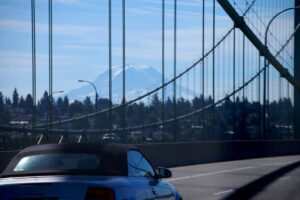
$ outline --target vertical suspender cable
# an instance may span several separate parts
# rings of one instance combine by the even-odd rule
[[[213,59],[213,64],[212,62],[213,67],[212,78],[213,79],[212,82],[213,98],[213,105],[215,102],[215,48],[214,48],[212,53]],[[213,47],[215,47],[215,14],[216,4],[215,6],[216,0],[213,0]],[[213,126],[213,134],[215,138],[215,110],[215,106],[213,106],[213,118],[212,122]],[[214,137],[213,139],[215,139]]]
[[[262,137],[262,126],[261,119],[262,115],[261,108],[261,72],[258,77],[258,104],[259,102],[258,107],[259,105],[258,112],[259,110],[258,116],[259,120],[258,129],[258,134],[261,139]],[[259,51],[258,56],[258,60],[259,72],[261,69],[261,56]],[[263,18],[263,13],[265,12],[261,9],[260,8],[261,12],[260,13]],[[261,0],[261,5],[259,6],[263,7],[263,4]]]
[[[222,68],[223,74],[223,96],[227,95],[226,94],[226,90],[225,75],[226,77],[225,72],[226,64],[225,59],[226,61],[225,56],[226,46],[226,42],[227,38],[225,38],[224,43],[222,46],[223,48],[223,54],[222,58],[223,56],[223,62],[222,60],[223,66],[223,70]]]
[[[242,49],[242,84],[245,85],[245,36],[243,33]],[[244,137],[246,133],[245,125],[246,127],[246,119],[245,102],[246,102],[245,99],[245,87],[243,87],[242,92],[243,105],[242,109],[243,127],[244,127],[243,131],[245,131],[244,133]]]
[[[190,71],[188,71],[186,77],[186,99],[189,100],[189,94],[188,96],[189,92],[189,74],[191,74]]]
[[[289,137],[289,128],[291,124],[289,123],[291,122],[290,117],[290,110],[289,106],[288,106],[287,111],[287,134]],[[287,80],[287,96],[288,104],[286,105],[290,105],[289,103],[290,101],[290,96],[289,87],[289,83]]]
[[[279,105],[279,109],[281,110],[281,106],[282,94],[282,81],[280,73],[278,76],[279,80],[278,79],[279,85],[279,92],[278,90],[279,96],[278,101]],[[281,126],[282,128],[282,122],[281,124],[282,119],[282,115],[280,115],[279,118],[280,132],[279,130],[280,134],[282,134],[282,130]]]
[[[220,78],[221,80],[220,76],[221,72],[220,63],[220,46],[218,46],[216,52],[217,50],[216,55],[217,59],[216,60],[216,66],[218,67],[216,71],[216,77],[218,77],[214,80],[216,80],[215,87],[216,85],[216,90],[217,90],[215,98],[216,98],[215,101],[219,99],[220,95],[220,80],[221,82]],[[216,111],[215,109],[215,116],[216,118],[217,109],[215,106]],[[216,128],[215,129],[216,131]]]
[[[53,86],[53,61],[52,36],[52,0],[48,0],[49,14],[49,89],[48,100],[49,108],[48,112],[49,118],[49,134],[51,133],[52,129],[52,110],[53,104],[52,100]],[[50,136],[51,135],[47,136],[50,137]]]
[[[269,133],[268,134],[269,126],[269,109],[270,93],[270,80],[271,68],[269,64],[265,67],[267,67],[266,82],[267,86],[266,84],[266,106],[265,110],[266,108],[266,114],[265,112],[266,116],[265,115],[266,128],[267,132],[265,134],[265,139],[267,138]],[[269,9],[267,13],[271,13],[270,10],[270,6],[267,8]],[[266,44],[267,46],[269,45],[267,44]]]
[[[243,35],[242,50],[242,80],[244,86],[245,83],[245,35]],[[243,104],[245,104],[245,87],[243,87],[242,92]],[[244,110],[244,107],[243,108]]]
[[[165,0],[162,0],[162,78],[162,85],[166,84],[165,83]],[[162,123],[163,121],[162,128],[162,139],[163,143],[165,141],[164,137],[165,129],[165,87],[163,87],[162,90]]]
[[[261,77],[259,73],[258,80],[259,80],[258,85],[258,93],[259,105],[258,103],[259,107],[259,116],[258,114],[259,120],[259,126],[258,133],[259,131],[259,136],[261,136]],[[259,64],[259,72],[261,69],[261,56],[259,52],[259,62],[258,60]]]
[[[177,0],[174,0],[174,76],[175,78],[177,74],[176,70],[177,66]],[[177,138],[177,111],[176,88],[176,78],[174,81],[174,93],[173,97],[174,109],[174,139],[176,142]]]
[[[108,29],[109,35],[109,45],[108,43],[109,49],[109,127],[110,133],[112,130],[112,34],[111,29],[112,31],[111,23],[112,25],[111,18],[111,0],[109,0],[109,15],[108,19],[109,23],[109,31]]]
[[[282,98],[282,94],[284,97],[284,90],[283,86],[284,82],[284,79],[282,79],[280,73],[279,75],[279,93],[280,97],[279,102],[279,108],[281,112],[284,112],[283,102],[284,98]],[[280,124],[279,122],[280,128],[280,134],[284,134],[284,130],[283,125],[284,117],[281,117],[284,115],[280,115]],[[279,40],[282,39],[282,34],[285,29],[281,27],[281,30],[279,32]],[[284,2],[283,1],[281,2],[282,4],[280,5],[284,7]],[[283,53],[279,54],[279,57],[282,59],[281,54]],[[284,60],[280,60],[282,61]]]
[[[32,110],[32,128],[35,128],[36,124],[36,47],[35,28],[35,0],[31,0],[31,19],[32,37],[32,95],[33,99]]]
[[[205,66],[204,59],[202,61],[202,92],[203,96],[202,109],[203,107],[202,116],[202,125],[203,135],[205,132],[205,125],[204,123],[205,113],[204,109],[205,105],[205,73],[204,68]],[[205,0],[203,0],[202,9],[202,58],[204,58],[205,44],[204,42],[205,40],[205,8]]]
[[[227,74],[228,72],[227,76],[228,74],[227,78],[228,77],[226,82],[227,82],[228,85],[226,86],[227,88],[227,96],[230,92],[231,87],[231,82],[232,78],[231,75],[232,75],[230,70],[231,68],[231,63],[232,55],[228,54],[227,57],[228,55],[228,64],[227,69],[228,67]],[[228,37],[228,41],[227,52],[230,52],[232,47],[231,44],[231,38],[232,32]]]
[[[207,57],[203,60],[205,61],[205,65],[207,69],[206,71],[205,69],[205,95],[206,93],[208,97],[209,96],[209,88],[208,90],[209,86],[209,77],[210,79],[209,74],[209,61],[210,61],[209,57]],[[208,103],[208,98],[207,99],[207,105]]]
[[[262,136],[264,137],[260,139],[266,139],[267,126],[266,123],[267,123],[266,120],[266,106],[267,102],[266,97],[267,99],[266,94],[266,83],[267,73],[266,75],[267,71],[267,60],[268,59],[264,58],[264,62],[263,79],[263,117],[262,115],[263,119],[263,131]]]
[[[235,81],[236,75],[235,77],[236,67],[236,29],[234,29],[233,36],[233,91],[235,91]],[[235,134],[237,134],[236,127],[236,104],[235,106],[236,100],[236,96],[234,93],[233,98],[233,129]]]
[[[122,121],[123,133],[123,137],[125,137],[125,133],[126,119],[125,120],[126,109],[125,105],[126,99],[125,95],[126,93],[126,70],[125,66],[126,64],[126,47],[125,49],[126,41],[126,26],[125,22],[126,17],[125,8],[125,0],[122,0],[122,55],[123,73],[123,97],[122,102],[123,106],[122,115]]]

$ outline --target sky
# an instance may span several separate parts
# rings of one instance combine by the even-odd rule
[[[101,73],[108,69],[108,0],[53,0],[53,91],[62,90],[66,92],[74,88],[82,86],[77,80],[81,79],[93,81]],[[31,55],[31,15],[30,0],[0,0],[0,91],[9,97],[16,86],[20,94],[25,95],[31,92],[32,83],[31,79]],[[151,65],[161,72],[161,0],[126,0],[126,64]],[[178,0],[177,51],[177,68],[179,73],[200,58],[202,54],[202,0]],[[36,38],[37,72],[37,93],[38,99],[48,88],[48,10],[48,0],[36,0]],[[112,0],[112,62],[113,66],[122,64],[122,0]],[[173,75],[173,0],[166,0],[165,61],[167,79]],[[216,14],[216,42],[234,25],[218,4]],[[205,52],[211,49],[212,45],[212,0],[207,0],[205,6],[206,10],[205,33]],[[246,0],[236,0],[237,5],[236,9],[240,12],[245,10]],[[256,6],[257,12],[261,14],[261,7],[268,6],[264,0],[260,0]],[[256,63],[256,58],[248,58],[249,65]],[[265,14],[264,22],[271,14]],[[263,26],[255,21],[259,29]],[[249,48],[249,54],[256,51]],[[290,18],[281,18],[290,22]],[[255,18],[250,13],[249,18]],[[290,6],[286,3],[282,6]],[[212,73],[208,70],[208,76]],[[208,87],[206,91],[212,91]],[[284,32],[281,37],[285,38]],[[279,30],[274,28],[273,32]]]

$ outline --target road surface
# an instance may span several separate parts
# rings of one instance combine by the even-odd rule
[[[300,161],[300,155],[298,156],[290,156],[254,159],[234,161],[205,164],[182,167],[172,168],[173,177],[167,180],[175,185],[176,185],[182,194],[184,200],[213,199],[222,199],[235,193],[240,188],[254,181],[260,180],[267,175],[277,171],[298,161]],[[279,199],[300,199],[300,193],[299,189],[300,181],[299,179],[300,175],[300,168],[296,168],[289,172],[281,175],[282,176],[276,178],[269,184],[262,188],[263,190],[257,192],[253,199]]]

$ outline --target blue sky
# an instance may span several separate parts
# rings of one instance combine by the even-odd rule
[[[94,80],[98,74],[108,69],[108,0],[53,0],[53,61],[54,91],[59,90],[66,91],[81,86],[77,79]],[[30,0],[0,0],[0,89],[5,95],[10,96],[14,87],[18,88],[19,92],[24,95],[31,92],[31,29]],[[126,0],[126,52],[126,63],[151,65],[161,72],[161,0]],[[202,55],[201,48],[202,31],[201,27],[202,5],[201,0],[178,0],[178,73],[195,62]],[[48,87],[48,0],[36,0],[37,68],[37,88],[38,98]],[[113,32],[112,36],[113,46],[113,66],[122,64],[121,0],[113,0]],[[173,0],[166,0],[166,59],[167,77],[172,76],[173,60]],[[216,41],[232,27],[232,22],[218,5],[217,8]],[[206,43],[205,50],[209,50],[212,45],[212,1],[206,1],[206,25],[205,29]],[[244,9],[245,0],[237,0],[241,8]],[[254,58],[248,62],[256,62]],[[261,8],[259,3],[257,9]]]

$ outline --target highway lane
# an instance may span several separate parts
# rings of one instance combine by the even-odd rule
[[[266,187],[259,193],[255,196],[254,195],[254,199],[260,200],[267,199],[280,199],[299,200],[300,198],[300,192],[299,188],[300,184],[300,178],[299,180],[300,174],[300,168],[298,168],[290,172],[279,178]]]
[[[173,177],[167,180],[175,185],[176,185],[182,194],[184,199],[196,200],[199,199],[222,199],[231,194],[239,188],[249,183],[275,171],[283,167],[298,161],[300,161],[300,156],[285,156],[283,157],[277,157],[254,159],[234,161],[205,164],[182,167],[172,168]],[[280,178],[268,187],[268,193],[264,193],[265,190],[257,195],[254,199],[277,199],[275,198],[269,198],[269,195],[275,194],[271,192],[273,188],[278,189],[287,182],[293,181],[299,187],[300,181],[292,177],[300,177],[300,168],[297,172],[292,172]],[[285,190],[289,191],[294,191],[296,187],[292,187]]]

